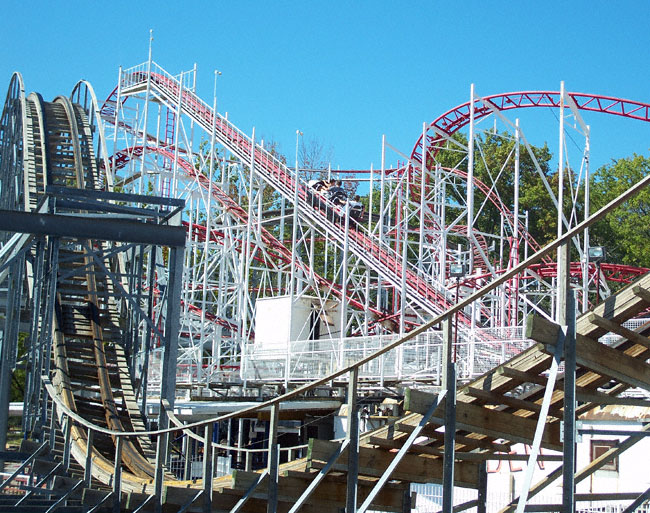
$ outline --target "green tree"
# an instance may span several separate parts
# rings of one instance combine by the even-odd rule
[[[530,146],[535,159],[533,159],[525,146],[520,145],[520,212],[529,211],[529,231],[535,240],[542,245],[556,238],[557,215],[549,196],[542,175],[550,185],[553,191],[557,191],[557,173],[551,167],[552,154],[546,144],[542,146]],[[514,193],[515,161],[514,157],[515,141],[509,132],[498,132],[478,135],[475,143],[474,176],[501,199],[506,208],[511,209],[514,203]],[[476,227],[480,230],[491,234],[500,223],[500,215],[499,208],[491,202],[486,202],[479,215],[479,210],[486,197],[485,193],[475,187],[475,203]],[[458,147],[449,145],[437,154],[436,161],[445,168],[456,168],[466,173],[468,162],[465,153],[458,151]],[[451,201],[464,204],[466,193],[466,182],[459,180],[458,187],[449,191]],[[467,147],[467,138],[463,133],[457,133],[452,137],[461,145]],[[458,215],[459,212],[452,209],[447,212],[450,219]]]
[[[646,188],[633,198],[611,212],[590,230],[590,241],[592,245],[602,245],[607,247],[609,261],[635,266],[650,267],[650,253],[647,248],[650,237],[650,191]],[[650,173],[650,159],[640,155],[635,155],[617,160],[598,169],[591,179],[591,212],[593,213],[628,189]]]

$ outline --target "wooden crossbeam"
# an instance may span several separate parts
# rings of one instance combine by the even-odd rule
[[[532,443],[536,427],[537,420],[491,409],[481,406],[458,401],[456,407],[456,423],[457,429],[483,434],[495,438],[503,438],[510,441],[528,444]],[[405,397],[405,409],[421,413],[426,410],[435,396],[428,393],[408,388]],[[542,440],[542,446],[549,449],[561,451],[562,447],[558,422],[552,422],[547,425]],[[444,418],[435,413],[433,418],[437,421],[444,423]]]
[[[510,451],[511,445],[506,443],[496,443],[486,437],[480,438],[473,438],[466,436],[456,434],[455,439],[456,444],[471,449],[486,449],[494,451],[499,451],[506,452]],[[423,429],[422,433],[423,435],[441,442],[444,442],[444,433],[435,430],[439,427],[434,424],[430,424]],[[401,423],[396,424],[396,430],[409,433],[416,427],[409,424]]]
[[[555,323],[541,316],[532,314],[527,317],[526,328],[526,337],[541,343],[549,345],[556,345],[560,334],[559,326]]]
[[[605,318],[593,313],[588,317],[591,322],[605,329],[626,339],[650,349],[650,338],[647,337]]]
[[[461,452],[455,451],[455,459],[459,461],[474,461],[478,462],[489,461],[528,461],[530,455],[524,454],[514,454],[507,452]],[[444,450],[427,446],[419,445],[413,445],[409,451],[414,453],[427,454],[443,457]],[[401,445],[398,440],[388,440],[381,438],[371,437],[370,442],[381,447],[391,449],[399,449]],[[536,458],[540,461],[562,461],[563,456],[559,454],[541,454]]]
[[[346,487],[342,483],[339,476],[331,476],[327,475],[307,500],[305,504],[341,507],[346,503]],[[300,473],[292,472],[278,480],[278,501],[292,504],[299,498],[316,474],[312,473]],[[377,495],[374,506],[386,511],[401,511],[403,493],[407,488],[407,484],[390,483]],[[241,492],[249,489],[252,483],[259,477],[259,473],[236,470],[233,474],[232,490]],[[363,498],[369,493],[374,481],[361,479],[358,483],[359,496]],[[267,482],[265,481],[254,491],[251,498],[267,500]]]
[[[650,292],[646,289],[639,285],[635,286],[634,286],[632,290],[633,294],[641,299],[645,302],[649,304],[650,304]]]
[[[650,367],[643,361],[628,355],[620,351],[583,336],[578,336],[576,342],[576,360],[579,365],[624,383],[650,390]]]
[[[547,379],[543,376],[536,374],[515,369],[516,368],[506,367],[505,366],[498,369],[497,373],[507,377],[513,379],[517,380],[523,383],[530,383],[537,384],[542,386],[546,386]]]
[[[650,408],[650,401],[642,399],[627,397],[618,397],[614,395],[584,388],[576,387],[576,398],[580,401],[591,403],[636,406]]]
[[[538,413],[541,411],[541,405],[539,404],[517,398],[479,389],[472,387],[468,387],[465,392],[471,396],[484,401],[489,404],[510,406],[511,407]]]
[[[419,483],[441,483],[443,476],[443,458],[424,455],[406,454],[391,476],[392,479]],[[380,448],[360,447],[359,452],[359,474],[372,477],[381,477],[396,454]],[[334,442],[312,439],[309,444],[308,457],[309,465],[313,468],[322,468],[326,463],[339,444]],[[474,462],[460,462],[455,467],[455,484],[462,487],[477,488],[479,465]],[[347,468],[347,449],[332,469],[345,472]]]

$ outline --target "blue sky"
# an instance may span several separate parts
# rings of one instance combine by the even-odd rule
[[[242,1],[232,2],[110,2],[5,2],[0,22],[0,84],[7,88],[12,71],[22,71],[27,91],[38,91],[47,99],[68,92],[81,77],[91,81],[100,99],[107,97],[116,84],[119,64],[127,67],[146,61],[149,29],[154,29],[153,58],[172,74],[198,65],[198,93],[212,104],[213,70],[219,68],[218,96],[220,112],[228,111],[232,121],[248,134],[255,125],[257,133],[276,141],[292,162],[296,128],[333,149],[333,166],[358,169],[380,164],[381,136],[405,153],[410,153],[423,125],[449,109],[468,100],[472,81],[480,95],[523,90],[558,90],[562,79],[570,90],[650,102],[648,61],[650,1],[507,2],[503,1],[428,2],[348,1]],[[586,117],[593,129],[592,163],[597,166],[634,152],[647,154],[650,146],[650,125],[594,114]],[[532,129],[531,143],[548,145],[556,152],[558,132]]]

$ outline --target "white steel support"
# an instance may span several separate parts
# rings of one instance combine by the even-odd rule
[[[419,235],[418,258],[418,265],[421,271],[423,270],[423,251],[426,240],[425,237],[426,230],[425,225],[425,215],[424,217],[426,201],[427,167],[427,146],[426,123],[423,123],[422,141],[422,159],[421,172],[420,195]]]
[[[145,96],[144,115],[143,113],[144,121],[144,128],[142,132],[142,145],[143,151],[140,170],[141,180],[140,178],[139,194],[144,194],[143,186],[145,171],[145,166],[147,143],[147,136],[146,129],[148,118],[149,101],[151,92],[151,74],[152,54],[153,30],[150,29],[147,69],[147,82]],[[118,108],[116,104],[116,114]],[[119,103],[119,96],[118,98],[118,105]]]
[[[589,249],[590,243],[589,232],[589,228],[586,228],[583,235],[583,269],[582,273],[583,277],[582,304],[582,313],[586,312],[589,307],[589,261]],[[584,208],[584,220],[588,219],[590,212],[590,127],[586,125],[585,163]],[[598,276],[597,284],[601,278]],[[596,290],[597,294],[599,294],[599,290]]]
[[[182,108],[183,88],[182,86],[183,82],[184,72],[181,72],[180,76],[176,109],[176,118],[175,133],[176,143],[174,146],[174,157],[172,181],[170,191],[173,197],[177,197],[177,181],[178,163],[180,148],[179,140],[180,138],[180,125]]]
[[[341,266],[341,310],[340,331],[339,335],[342,342],[346,336],[348,316],[347,314],[348,298],[348,275],[349,241],[349,222],[350,218],[349,213],[349,204],[346,204],[345,209],[345,224],[344,222],[345,235]]]
[[[558,201],[557,224],[557,237],[560,238],[563,232],[564,208],[564,149],[565,141],[564,126],[565,116],[564,111],[565,89],[564,81],[561,81],[561,87],[559,113],[559,138],[558,161]],[[557,273],[558,281],[556,305],[556,313],[555,320],[562,325],[561,318],[564,314],[562,306],[566,305],[567,289],[565,281],[559,278],[567,271],[565,269],[569,264],[568,258],[564,258],[566,253],[562,248],[558,248],[557,259]]]
[[[466,199],[467,209],[467,233],[469,254],[468,271],[471,274],[474,270],[472,238],[474,219],[474,189],[473,185],[474,179],[474,146],[475,128],[474,124],[475,120],[475,86],[471,83],[470,90],[470,97],[469,112],[470,118],[469,125],[468,148],[468,162]]]

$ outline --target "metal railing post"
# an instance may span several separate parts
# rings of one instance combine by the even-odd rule
[[[274,403],[271,408],[271,413],[269,434],[268,465],[269,478],[268,483],[267,513],[276,513],[278,502],[278,486],[279,454],[277,437],[279,414],[279,403]]]
[[[212,510],[212,505],[213,477],[212,440],[214,424],[210,422],[205,427],[204,449],[203,456],[203,495],[204,499],[203,504],[203,512],[208,513]]]
[[[94,431],[88,427],[86,458],[84,473],[84,481],[87,487],[90,487],[92,478],[92,453],[93,449]]]
[[[445,368],[444,380],[446,393],[445,414],[444,447],[443,470],[443,490],[442,513],[452,513],[453,509],[454,473],[455,449],[456,413],[456,370],[451,347],[453,339],[451,329],[452,323],[448,316],[443,322],[443,340],[446,356],[444,364]]]
[[[120,513],[121,505],[121,457],[124,437],[117,437],[113,479],[113,513]]]
[[[570,289],[567,293],[566,310],[567,331],[564,344],[564,419],[563,464],[563,511],[573,511],[575,507],[575,476],[576,454],[576,421],[575,417],[576,403],[576,322],[575,291]]]
[[[346,512],[351,513],[356,512],[357,508],[358,471],[359,463],[359,414],[357,406],[357,391],[358,375],[359,369],[356,367],[350,371],[349,378],[347,404],[347,432],[346,439],[349,440],[348,455],[347,489],[346,500]]]

